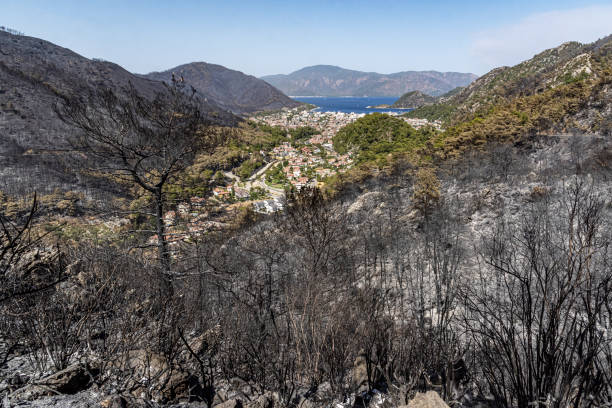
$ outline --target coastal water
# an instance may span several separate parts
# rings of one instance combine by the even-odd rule
[[[292,97],[298,101],[315,105],[318,107],[317,111],[325,112],[366,113],[381,112],[386,113],[390,112],[405,113],[410,109],[391,109],[387,108],[380,109],[368,108],[368,106],[377,106],[383,104],[391,105],[399,98],[395,97],[299,97]]]

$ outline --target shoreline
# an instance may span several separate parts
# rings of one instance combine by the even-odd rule
[[[395,107],[390,106],[392,105],[385,106],[381,105],[378,105],[374,106],[367,106],[366,109],[383,109],[402,110],[413,110],[417,108],[411,108]]]
[[[330,96],[310,95],[288,95],[289,98],[358,98],[362,99],[369,98],[396,98],[398,99],[402,96],[347,96]]]

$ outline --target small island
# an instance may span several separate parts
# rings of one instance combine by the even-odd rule
[[[416,90],[407,93],[402,96],[392,105],[390,107],[394,109],[412,109],[431,104],[435,103],[437,98]]]
[[[368,109],[402,109],[411,110],[423,106],[432,104],[436,102],[437,98],[433,96],[428,95],[420,91],[415,90],[407,93],[403,95],[397,100],[392,104],[383,104],[371,106],[367,106]]]

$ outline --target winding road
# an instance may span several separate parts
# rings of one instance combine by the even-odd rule
[[[270,186],[266,184],[262,177],[268,169],[279,162],[276,159],[261,168],[250,176],[245,183],[245,188],[250,189],[253,187],[258,187],[263,189],[267,191],[273,198],[279,197],[283,197],[285,194],[284,190],[278,189]],[[241,181],[240,177],[230,172],[225,171],[224,174],[225,176],[238,182]]]

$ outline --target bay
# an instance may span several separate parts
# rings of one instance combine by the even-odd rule
[[[311,104],[317,106],[317,111],[326,112],[362,113],[372,113],[376,112],[387,113],[391,112],[400,113],[405,113],[412,109],[368,108],[368,106],[376,106],[384,104],[391,105],[399,98],[395,97],[309,97],[305,96],[303,97],[297,96],[292,99],[302,102]]]

